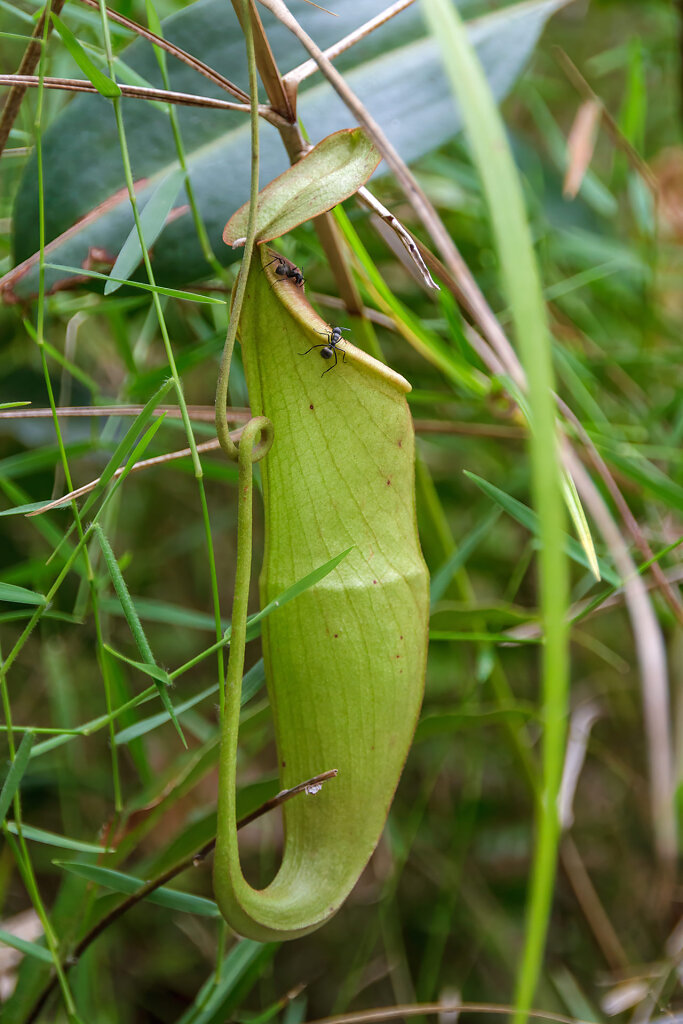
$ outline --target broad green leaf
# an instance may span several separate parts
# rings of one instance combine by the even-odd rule
[[[0,822],[4,821],[16,793],[19,787],[31,755],[31,751],[35,738],[34,732],[26,732],[24,736],[14,758],[11,763],[0,792]]]
[[[465,475],[473,481],[478,487],[517,521],[535,536],[539,535],[538,517],[535,511],[504,492],[492,484],[473,473],[465,470]],[[584,549],[575,539],[565,534],[565,550],[571,559],[592,571],[591,565]],[[598,559],[599,570],[602,578],[617,587],[621,586],[621,579],[603,559]]]
[[[162,230],[170,213],[185,177],[183,168],[177,168],[161,181],[145,205],[140,215],[140,222],[146,249],[151,249]],[[134,225],[118,255],[104,288],[105,296],[120,288],[123,281],[127,281],[142,260],[142,251],[137,226]]]
[[[114,260],[133,224],[121,166],[120,147],[108,102],[98,96],[84,95],[72,101],[46,132],[43,142],[47,251],[48,261],[77,268],[83,266],[91,247],[100,248]],[[452,138],[461,126],[460,113],[452,98],[433,42],[427,35],[417,3],[334,61],[405,159],[412,161]],[[199,208],[216,255],[225,264],[238,256],[220,242],[224,224],[249,197],[249,132],[247,116],[223,111],[177,108],[181,132]],[[546,22],[564,0],[526,0],[469,23],[469,31],[498,100],[503,99],[524,67]],[[247,88],[243,38],[231,5],[221,0],[201,0],[163,21],[163,35]],[[168,116],[143,101],[121,99],[134,176],[142,181],[138,195],[141,204],[177,164],[177,152]],[[28,162],[14,205],[14,259],[21,265],[5,277],[1,286],[18,298],[36,294],[38,278],[37,169],[34,156]],[[166,226],[155,247],[153,264],[157,280],[169,286],[195,280],[209,272],[189,216]],[[384,9],[386,0],[361,0],[337,5],[336,19],[300,0],[292,0],[289,7],[323,49]],[[340,129],[355,127],[352,117],[328,84],[315,74],[301,89],[297,110],[313,143]],[[268,125],[261,126],[261,183],[266,184],[286,169],[287,161],[277,132]],[[225,94],[180,62],[167,57],[171,89],[224,98]],[[268,36],[280,68],[291,68],[302,60],[301,46],[279,22],[269,19]],[[122,53],[127,65],[156,86],[164,87],[152,46],[140,39]],[[66,277],[65,273],[48,268],[45,281],[48,291]]]
[[[263,188],[259,194],[255,240],[261,243],[279,237],[300,224],[329,210],[353,194],[366,183],[379,164],[380,154],[363,128],[335,132],[323,140],[304,157]],[[248,202],[232,215],[223,232],[223,241],[230,247],[246,236],[249,208]]]
[[[131,895],[137,892],[146,880],[108,868],[76,862],[54,861],[55,865],[89,881],[123,894]],[[145,897],[145,901],[173,910],[213,918],[219,917],[220,913],[215,902],[206,898],[160,886]]]
[[[45,596],[38,593],[16,585],[0,582],[0,601],[34,605],[40,605],[45,604]]]
[[[0,942],[19,951],[20,952],[49,964],[53,964],[53,957],[45,947],[38,944],[18,937],[0,928]]]
[[[24,838],[41,844],[79,852],[101,854],[108,851],[101,845],[77,840],[22,823],[21,830]],[[7,822],[7,828],[12,834],[17,835],[18,829],[15,822]]]
[[[121,96],[121,91],[117,84],[106,75],[95,65],[66,24],[53,12],[51,16],[55,26],[66,48],[74,60],[92,84],[103,97],[114,98]]]

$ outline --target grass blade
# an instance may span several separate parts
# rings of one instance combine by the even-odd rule
[[[12,584],[0,582],[0,601],[34,605],[43,605],[47,602],[44,596],[34,591]]]
[[[84,276],[99,280],[126,284],[132,287],[176,299],[207,304],[226,305],[225,300],[196,292],[192,292],[139,282],[122,279],[116,279],[111,276],[82,268],[45,262],[45,267],[76,275],[80,277]]]
[[[73,59],[100,94],[107,98],[121,97],[121,91],[117,84],[100,70],[89,57],[69,28],[56,14],[51,13],[52,20],[66,48]]]
[[[73,839],[62,835],[21,823],[21,833],[25,839],[37,842],[42,844],[76,852],[91,853],[99,855],[109,851],[101,845]],[[19,835],[19,830],[15,822],[7,822],[7,830],[14,835]]]
[[[145,884],[145,880],[128,874],[95,865],[90,865],[79,862],[53,861],[55,865],[80,877],[117,892],[129,895],[136,893]],[[161,887],[149,893],[144,900],[166,908],[186,913],[193,913],[204,917],[219,918],[220,912],[214,901],[201,897],[163,887]]]
[[[0,928],[0,940],[3,944],[13,948],[20,952],[33,957],[48,964],[52,964],[53,958],[51,954],[46,948],[35,943],[18,937]]]
[[[541,531],[539,518],[535,511],[501,490],[494,485],[475,474],[469,471],[464,471],[466,476],[513,518],[536,536],[540,537]],[[564,551],[576,562],[584,566],[596,575],[585,548],[575,538],[563,533]],[[608,564],[603,559],[596,559],[598,571],[597,579],[604,579],[615,587],[621,586],[622,582],[620,578]]]
[[[505,290],[527,379],[532,430],[529,441],[532,495],[539,522],[539,572],[541,617],[546,641],[542,649],[543,698],[543,776],[532,872],[527,905],[526,939],[516,986],[515,1024],[525,1023],[534,996],[541,968],[552,902],[560,833],[557,805],[564,758],[569,689],[568,613],[568,571],[563,538],[564,522],[561,474],[559,463],[551,343],[542,291],[521,185],[500,114],[478,58],[470,43],[458,11],[449,0],[423,0],[428,23],[440,49],[442,60],[463,114],[467,136],[489,210]]]
[[[119,745],[126,744],[144,735],[168,722],[170,718],[167,712],[162,711],[122,730],[115,736],[115,743]],[[262,658],[243,676],[241,695],[241,706],[246,705],[265,683],[265,670]],[[215,683],[201,692],[175,708],[178,717],[219,690],[219,684]]]
[[[23,737],[14,759],[11,764],[0,793],[0,822],[4,821],[11,804],[18,789],[30,758],[35,737],[32,732],[26,732]]]
[[[127,621],[137,645],[147,665],[157,667],[153,653],[148,641],[113,551],[100,525],[95,523],[94,531],[98,538],[109,573],[111,580]],[[185,747],[187,746],[182,730],[177,720],[166,686],[155,678],[161,700],[169,715]]]
[[[150,249],[163,229],[186,175],[180,167],[166,175],[151,195],[140,215],[140,222],[142,227],[145,246]],[[142,260],[143,254],[137,229],[134,225],[122,247],[111,271],[110,280],[104,285],[104,294],[109,295],[121,287],[121,283],[128,280]]]

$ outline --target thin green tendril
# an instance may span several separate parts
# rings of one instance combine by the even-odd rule
[[[218,439],[222,449],[231,461],[239,461],[238,448],[231,438],[227,423],[227,402],[230,365],[254,247],[259,184],[259,137],[258,88],[252,24],[249,0],[243,0],[243,27],[246,43],[249,73],[249,85],[251,104],[251,178],[249,214],[244,253],[235,290],[224,348],[219,369],[215,406],[215,420]],[[256,462],[265,456],[273,441],[272,423],[264,417],[260,417],[261,440],[259,444],[251,449],[252,462]],[[242,440],[246,434],[252,419],[242,431]]]

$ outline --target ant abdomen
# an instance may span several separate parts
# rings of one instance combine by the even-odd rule
[[[342,332],[351,330],[335,326],[329,331],[317,332],[327,337],[327,342],[311,346],[307,351],[299,355],[303,355],[307,354],[314,349],[320,349],[320,355],[325,360],[330,359],[334,354],[335,360],[334,364],[322,373],[321,376],[328,372],[338,365],[338,346],[342,340]],[[345,353],[342,349],[342,361],[346,363]]]

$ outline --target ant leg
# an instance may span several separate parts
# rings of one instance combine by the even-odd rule
[[[345,363],[346,362],[345,353],[344,349],[343,351],[342,349],[343,363]]]
[[[337,366],[338,358],[336,348],[334,351],[335,359],[335,363],[326,370],[321,374],[321,377],[331,370]]]
[[[316,348],[323,348],[327,347],[327,345],[321,344],[317,344],[312,346],[305,352],[297,354],[302,355],[308,354],[311,351]]]
[[[261,268],[263,272],[267,267],[268,267],[279,260],[280,258],[278,257],[274,257],[270,262],[266,264]]]

